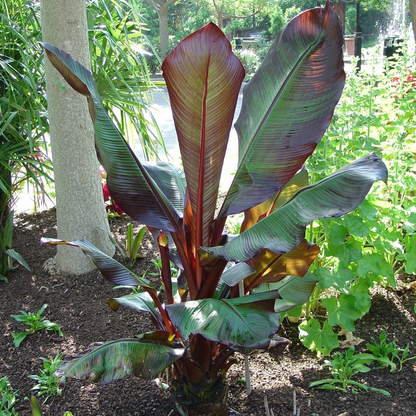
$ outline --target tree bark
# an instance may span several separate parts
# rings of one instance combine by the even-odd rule
[[[158,12],[159,22],[159,27],[160,47],[160,51],[163,53],[167,51],[169,46],[169,42],[168,21],[168,7],[166,4],[162,4]]]
[[[95,152],[93,127],[88,111],[86,99],[71,88],[45,58],[46,91],[47,95],[52,155],[56,195],[57,223],[58,238],[68,240],[86,239],[109,255],[114,255],[114,248],[109,239],[110,232],[104,204],[100,180],[99,165]],[[90,58],[87,29],[86,6],[85,0],[41,0],[42,39],[53,44],[69,53],[86,67],[90,69]],[[80,249],[66,246],[58,246],[54,262],[59,271],[75,274],[86,273],[95,267],[90,259],[85,256]]]
[[[415,40],[416,42],[416,0],[409,0],[409,7],[412,24],[413,28],[413,32]]]
[[[179,0],[146,0],[147,4],[148,4],[158,13],[159,23],[159,31],[160,51],[163,53],[167,51],[169,46],[168,18],[168,8]]]

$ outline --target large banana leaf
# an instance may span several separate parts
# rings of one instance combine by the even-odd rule
[[[74,90],[88,97],[91,116],[95,130],[95,140],[97,156],[107,173],[107,180],[110,193],[122,210],[138,221],[157,229],[161,229],[173,232],[180,230],[179,224],[180,216],[172,204],[136,157],[108,116],[101,102],[101,98],[97,90],[95,81],[89,71],[67,53],[48,43],[44,42],[42,44],[51,62]]]
[[[239,163],[237,172],[219,215],[223,216],[237,213],[257,205],[281,189],[302,166],[307,158],[314,150],[329,124],[335,107],[341,95],[345,81],[342,53],[343,40],[340,19],[327,1],[326,7],[307,11],[292,20],[277,37],[259,69],[245,88],[241,111],[235,126],[239,137]]]
[[[212,255],[231,261],[246,261],[253,257],[263,249],[268,249],[276,253],[288,253],[300,244],[304,238],[306,226],[315,219],[341,216],[355,209],[362,201],[370,189],[374,181],[381,180],[387,181],[387,168],[379,157],[373,153],[354,162],[317,183],[302,189],[286,204],[223,246],[202,248]]]
[[[56,376],[60,376],[72,377],[80,379],[90,379],[101,384],[104,384],[123,377],[129,374],[133,374],[137,377],[151,379],[183,356],[185,348],[179,344],[169,341],[171,334],[166,333],[165,340],[161,339],[160,333],[155,333],[155,337],[149,336],[138,339],[123,339],[115,341],[111,341],[98,346],[76,358],[61,365],[56,372]]]
[[[117,310],[119,305],[125,306],[137,311],[149,312],[154,319],[158,324],[160,328],[164,328],[164,324],[163,319],[158,309],[150,295],[146,292],[140,292],[142,293],[133,294],[111,299],[108,303],[113,310]]]
[[[138,286],[142,286],[156,294],[156,289],[150,281],[142,277],[138,276],[118,262],[103,252],[87,241],[83,240],[78,240],[71,242],[63,240],[48,238],[41,238],[41,243],[46,243],[50,245],[68,245],[81,248],[85,255],[89,256],[105,278],[110,281],[115,285]]]
[[[276,332],[279,326],[280,316],[278,312],[282,312],[306,301],[309,297],[317,281],[312,279],[305,279],[294,276],[289,276],[281,284],[278,290],[226,300],[206,299],[185,302],[166,306],[170,319],[183,337],[188,339],[191,334],[199,334],[212,341],[220,342],[230,346],[252,348],[268,348],[272,337]]]
[[[230,43],[221,30],[211,22],[186,38],[167,56],[163,63],[162,68],[168,90],[189,192],[191,207],[196,222],[197,238],[197,245],[207,244],[215,209],[222,167],[238,96],[245,72],[241,62],[232,52]]]

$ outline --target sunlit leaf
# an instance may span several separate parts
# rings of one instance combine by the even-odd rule
[[[238,213],[261,203],[281,189],[303,165],[306,159],[314,150],[329,124],[335,107],[341,95],[345,80],[342,55],[343,36],[338,15],[328,4],[325,8],[314,9],[304,12],[290,22],[284,30],[280,32],[258,70],[244,90],[242,108],[237,122],[235,126],[239,137],[239,163],[237,172],[219,215],[223,216]]]
[[[90,379],[101,384],[104,384],[123,377],[129,374],[133,374],[137,377],[151,379],[183,356],[185,349],[177,343],[166,341],[159,342],[149,339],[142,338],[140,339],[125,339],[108,342],[96,347],[76,358],[61,365],[56,373],[58,377],[64,376],[82,379]]]
[[[168,90],[186,178],[193,215],[196,221],[197,235],[200,240],[198,245],[206,244],[211,230],[211,224],[215,211],[220,177],[229,135],[240,88],[245,72],[241,62],[233,53],[230,42],[216,24],[210,23],[184,39],[164,60],[162,69]]]
[[[230,261],[245,261],[252,257],[265,248],[277,253],[287,253],[299,245],[304,238],[306,226],[314,219],[333,217],[344,215],[357,207],[368,193],[374,181],[381,180],[387,181],[387,171],[386,167],[379,157],[373,153],[354,162],[317,183],[302,189],[286,204],[223,246],[213,247],[203,247],[207,252]]]

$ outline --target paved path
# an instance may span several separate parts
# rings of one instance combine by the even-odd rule
[[[167,91],[167,87],[160,87],[157,91],[153,92],[154,102],[151,110],[154,117],[160,130],[170,157],[173,162],[180,164],[180,154],[176,131],[175,129]],[[221,182],[221,187],[227,190],[231,180],[230,175],[235,172],[237,165],[237,156],[238,144],[237,135],[233,126],[232,128],[226,154],[226,161],[223,168],[223,174]],[[240,92],[238,99],[233,125],[236,121],[241,108],[242,96],[242,92]],[[135,148],[135,152],[140,156],[142,153],[140,148]]]

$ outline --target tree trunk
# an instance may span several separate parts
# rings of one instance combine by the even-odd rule
[[[164,5],[161,5],[159,11],[158,9],[159,25],[160,48],[160,50],[162,54],[168,50],[169,44],[168,21],[168,7],[165,3]]]
[[[413,32],[415,40],[416,42],[416,0],[409,0],[409,6],[411,19],[413,28]]]
[[[100,180],[99,165],[95,152],[93,126],[89,115],[86,98],[70,88],[46,58],[45,60],[46,90],[48,101],[52,155],[56,195],[58,238],[68,240],[86,239],[109,255],[114,255],[114,248],[109,239],[110,232],[104,204]],[[90,69],[90,57],[88,43],[86,11],[86,0],[41,0],[41,15],[43,40],[53,44],[69,53],[86,67]],[[66,246],[59,246],[54,261],[59,271],[77,274],[86,273],[95,267],[90,259],[85,256],[80,249]]]

